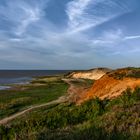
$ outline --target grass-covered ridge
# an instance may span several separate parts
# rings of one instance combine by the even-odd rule
[[[129,77],[134,78],[140,78],[140,68],[131,67],[127,67],[129,68],[126,68],[115,70],[109,73],[109,76],[114,77],[116,79],[122,80],[124,78],[129,78],[127,77],[131,78]]]
[[[12,122],[7,126],[1,126],[0,133],[1,131],[1,137],[7,139],[14,139],[14,138],[31,140],[33,139],[38,140],[45,140],[43,139],[51,140],[55,139],[60,140],[80,140],[78,139],[85,140],[102,140],[100,139],[109,140],[124,140],[126,139],[131,140],[135,140],[140,139],[140,109],[139,111],[140,105],[140,88],[136,88],[133,92],[129,89],[126,90],[123,95],[113,100],[101,100],[97,98],[88,101],[79,106],[69,103],[58,104],[40,109],[38,109]]]

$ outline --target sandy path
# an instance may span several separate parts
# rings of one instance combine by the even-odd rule
[[[80,85],[74,84],[73,81],[76,81],[80,83],[81,82],[82,83],[83,82],[84,84],[85,81],[81,79],[63,79],[63,81],[67,83],[68,85],[69,83],[69,88],[67,92],[68,96],[66,97],[69,99],[66,99],[70,102],[72,102],[76,103],[78,99],[82,96],[84,95],[82,94],[85,94],[89,88],[86,84]]]
[[[12,115],[1,120],[0,121],[0,125],[2,125],[6,124],[11,121],[22,115],[35,109],[36,109],[50,105],[58,103],[63,103],[69,101],[76,102],[76,101],[79,96],[80,95],[84,92],[85,94],[86,87],[82,86],[78,86],[72,83],[73,79],[61,79],[69,85],[68,92],[67,90],[67,95],[62,96],[60,97],[56,100],[46,103],[40,105],[36,105],[28,107],[28,109],[22,111]]]
[[[0,121],[0,125],[2,125],[6,124],[10,121],[22,115],[35,109],[36,109],[50,105],[60,103],[66,102],[65,96],[60,97],[59,99],[46,103],[39,105],[32,106],[25,110],[12,115],[1,120]]]

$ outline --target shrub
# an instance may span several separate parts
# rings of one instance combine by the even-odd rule
[[[136,87],[138,88],[134,88],[136,89],[133,91],[129,88],[125,91],[124,90],[122,97],[121,95],[119,99],[121,100],[120,101],[124,107],[128,107],[134,104],[139,100],[140,100],[140,88]]]
[[[15,136],[14,135],[14,130],[7,127],[1,126],[0,127],[0,140],[13,140]]]

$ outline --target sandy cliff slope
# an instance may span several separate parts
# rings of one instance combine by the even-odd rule
[[[104,68],[96,68],[94,69],[82,71],[79,71],[73,72],[68,75],[67,76],[67,77],[72,78],[78,79],[81,78],[85,79],[98,80],[99,79],[108,72],[110,71],[110,69]]]
[[[138,69],[118,69],[120,70],[113,71],[109,73],[106,74],[94,83],[92,87],[85,93],[80,98],[77,102],[77,103],[81,103],[86,100],[96,97],[98,97],[102,99],[107,98],[111,99],[116,97],[122,94],[122,92],[126,90],[127,88],[131,88],[132,90],[137,87],[140,87],[140,70]]]

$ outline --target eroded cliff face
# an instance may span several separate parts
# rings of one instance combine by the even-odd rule
[[[98,69],[94,69],[86,71],[72,72],[72,73],[68,75],[68,77],[77,79],[81,78],[85,79],[98,80],[99,79],[108,72],[110,71],[110,69],[104,68],[96,68]]]
[[[98,80],[94,82],[93,86],[86,92],[81,96],[77,102],[79,104],[87,100],[95,97],[99,97],[101,99],[109,98],[110,99],[114,98],[122,94],[127,88],[131,88],[132,90],[136,88],[136,87],[140,87],[140,78],[136,76],[138,75],[134,75],[133,76],[134,72],[126,69],[122,70],[117,70],[110,73],[105,74],[105,75]],[[137,70],[137,74],[139,74],[140,70],[139,73]]]

